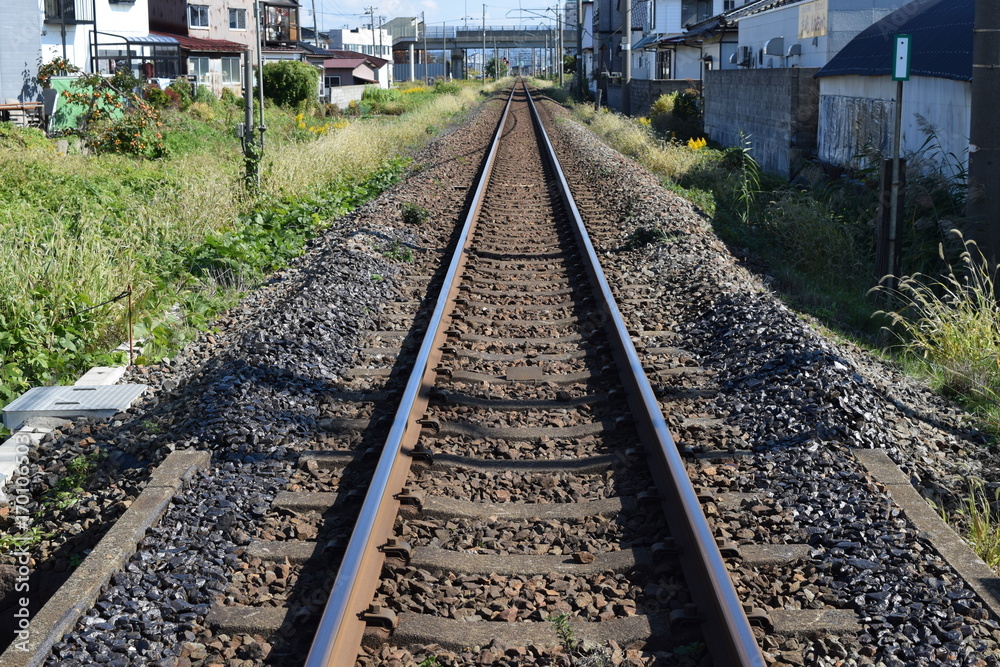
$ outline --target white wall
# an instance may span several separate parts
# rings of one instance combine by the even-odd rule
[[[96,25],[98,31],[107,32],[125,36],[134,36],[149,35],[149,17],[148,0],[137,0],[132,4],[111,4],[106,0],[98,0],[96,10]]]
[[[754,55],[754,67],[783,67],[788,66],[811,67],[822,67],[855,36],[896,9],[906,4],[909,0],[827,0],[827,34],[816,37],[799,38],[799,13],[815,6],[815,2],[802,2],[748,16],[739,20],[739,45],[751,47]],[[784,37],[784,50],[786,54],[791,44],[800,43],[802,56],[782,57],[764,56],[762,64],[757,55],[768,40],[775,37]]]
[[[678,46],[675,53],[674,70],[672,78],[677,79],[688,79],[701,80],[703,64],[701,59],[702,53],[700,48]]]
[[[112,4],[105,0],[96,0],[96,30],[129,37],[149,35],[149,15],[148,0],[136,0],[131,4]],[[94,24],[66,25],[66,53],[71,62],[82,69],[90,72],[90,46]],[[46,23],[42,26],[45,32],[42,36],[42,62],[48,62],[57,57],[61,57],[63,53],[61,25],[52,23]],[[103,34],[99,40],[109,43],[113,38]]]
[[[392,38],[385,29],[371,30],[367,28],[359,28],[356,32],[346,29],[331,30],[329,33],[332,50],[350,50],[378,57],[392,62]],[[373,36],[375,48],[373,52]]]
[[[667,34],[683,33],[683,27],[681,24],[681,0],[650,0],[655,2],[655,21],[653,30],[658,33]]]
[[[859,166],[856,157],[867,143],[879,147],[888,155],[890,148],[896,84],[888,77],[837,76],[820,78],[819,155],[822,160],[844,166]],[[928,137],[919,127],[917,113],[934,127],[944,153],[951,153],[967,166],[970,129],[971,86],[969,82],[929,77],[914,76],[904,84],[902,124],[902,150],[904,154],[919,151]]]

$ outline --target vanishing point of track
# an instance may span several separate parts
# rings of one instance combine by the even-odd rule
[[[515,86],[500,121],[439,296],[309,654],[307,665],[353,665],[363,642],[487,643],[491,635],[529,645],[552,636],[551,619],[564,618],[579,639],[636,639],[669,646],[690,640],[699,627],[716,664],[739,665],[764,664],[756,641],[622,319],[526,87]],[[502,469],[514,477],[537,479],[568,473],[603,475],[634,495],[551,503],[477,503],[434,496],[434,478],[442,468],[467,470]],[[659,591],[656,600],[610,604],[587,593],[579,608],[545,602],[547,587],[573,588],[576,579],[609,576],[606,591]],[[526,553],[508,536],[519,526],[553,517],[600,529],[601,537],[557,538],[552,546]],[[446,548],[448,531],[434,530],[434,518],[446,521],[492,520],[488,543],[471,548]],[[445,587],[450,605],[480,616],[475,624],[445,617],[431,603],[416,611],[411,588],[416,577],[420,587]],[[516,576],[524,594],[512,610],[474,608],[489,597],[476,587],[507,586]],[[639,492],[630,481],[650,479],[654,485]]]

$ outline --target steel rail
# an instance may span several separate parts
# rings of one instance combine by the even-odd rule
[[[444,337],[444,326],[454,305],[453,297],[467,258],[466,251],[479,214],[516,87],[510,93],[482,171],[469,212],[465,220],[416,360],[353,531],[306,661],[306,667],[354,667],[366,626],[361,616],[373,598],[385,556],[379,549],[390,534],[399,503],[396,497],[406,480],[411,460],[406,449],[416,443],[421,428],[412,415],[417,410],[421,416],[427,403],[427,391],[433,384],[434,368],[441,356],[440,345]]]
[[[575,232],[587,258],[587,269],[603,306],[604,325],[613,342],[614,354],[624,382],[630,386],[628,397],[637,425],[646,445],[673,537],[682,548],[682,564],[689,587],[697,594],[701,624],[714,663],[718,665],[763,667],[765,663],[742,604],[733,586],[715,539],[666,423],[657,400],[615,300],[553,147],[545,131],[533,100],[528,92],[529,104],[540,136],[544,141],[551,165],[560,185],[560,191],[575,223]]]

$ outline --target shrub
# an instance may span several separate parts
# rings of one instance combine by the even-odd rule
[[[290,60],[270,63],[266,64],[263,69],[263,83],[265,96],[279,106],[294,106],[316,102],[318,95],[318,71],[312,66],[303,62]]]
[[[200,101],[192,103],[188,109],[188,113],[189,113],[200,120],[207,122],[215,121],[216,115],[214,108],[210,105]]]
[[[243,106],[244,101],[241,97],[237,96],[233,90],[229,88],[224,88],[221,94],[221,102],[226,105],[237,106]]]
[[[434,92],[438,94],[457,94],[460,89],[459,84],[454,82],[436,81],[434,88]]]
[[[191,90],[191,85],[186,79],[178,78],[169,85],[166,92],[171,99],[172,106],[182,109],[186,109],[192,103]]]
[[[202,85],[198,85],[195,93],[194,100],[196,102],[213,106],[218,102],[218,100],[209,87]]]
[[[173,100],[169,94],[161,89],[156,84],[151,84],[145,88],[143,95],[147,102],[153,107],[158,109],[162,109],[170,106]]]
[[[651,107],[649,115],[653,127],[663,135],[672,135],[676,138],[684,140],[700,137],[703,133],[702,109],[700,92],[693,88],[680,92],[676,92],[660,96]]]
[[[384,89],[373,86],[369,86],[364,89],[362,100],[368,104],[372,113],[388,115],[400,115],[405,112],[406,108],[402,100],[402,94],[399,90],[393,89]]]

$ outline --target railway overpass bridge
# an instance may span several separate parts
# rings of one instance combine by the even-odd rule
[[[394,67],[394,80],[401,81],[434,77],[468,78],[470,70],[479,70],[492,58],[507,58],[511,66],[523,73],[541,75],[553,72],[558,61],[559,34],[554,24],[499,26],[472,25],[422,24],[414,17],[401,17],[384,24],[392,39]],[[576,34],[574,30],[563,29],[563,53],[576,53]]]

